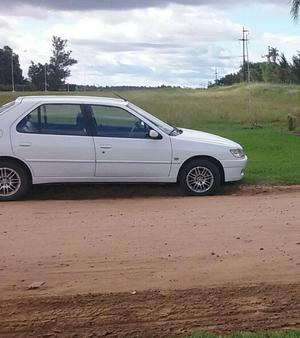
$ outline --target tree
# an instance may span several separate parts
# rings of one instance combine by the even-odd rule
[[[225,75],[223,78],[219,79],[218,80],[216,84],[219,85],[234,85],[232,84],[241,82],[241,72],[237,72],[239,73],[233,73]]]
[[[60,89],[65,82],[65,79],[70,76],[71,72],[69,67],[77,63],[77,60],[71,58],[71,51],[66,51],[67,41],[59,37],[53,36],[52,41],[53,50],[52,51],[52,55],[49,63],[46,68],[43,64],[39,63],[35,64],[35,63],[31,61],[31,65],[29,68],[28,75],[32,82],[38,90],[43,90],[45,87],[45,71],[47,72],[46,76],[47,84],[48,89],[56,91]]]
[[[300,0],[292,0],[291,3],[291,16],[292,16],[294,20],[297,20],[299,16],[300,4]]]
[[[295,78],[295,82],[298,84],[300,84],[300,53],[298,50],[297,55],[293,56],[292,61],[292,71]]]
[[[52,51],[52,57],[50,58],[48,83],[51,90],[58,90],[65,83],[65,79],[71,75],[71,72],[69,67],[77,63],[77,60],[71,58],[72,51],[66,51],[67,42],[68,41],[56,36],[53,36],[52,41],[53,50]]]
[[[254,82],[262,82],[263,80],[262,68],[260,63],[254,63],[250,62],[249,64],[250,74],[250,80]]]
[[[269,58],[271,62],[276,63],[277,61],[278,56],[279,58],[279,52],[277,48],[271,47],[270,46],[269,53]]]
[[[0,84],[7,85],[11,85],[12,83],[12,61],[13,59],[14,80],[15,84],[20,84],[23,82],[22,69],[20,68],[19,57],[17,54],[13,53],[13,50],[8,46],[4,46],[4,48],[0,50]]]
[[[259,64],[262,70],[262,80],[265,82],[277,83],[280,82],[279,77],[280,67],[276,63],[270,62],[264,62]]]
[[[279,78],[281,82],[286,83],[291,83],[295,81],[293,74],[291,65],[290,64],[287,60],[284,53],[282,53],[280,57],[279,64],[280,69],[279,72]]]
[[[28,75],[31,80],[32,84],[34,85],[36,90],[44,90],[45,86],[45,73],[46,69],[45,65],[41,64],[42,63],[35,64],[35,63],[31,61],[31,64],[28,71]],[[49,72],[47,72],[47,75],[46,80],[49,75]]]

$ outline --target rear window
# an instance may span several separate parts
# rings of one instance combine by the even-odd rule
[[[15,101],[11,101],[13,102],[10,102],[0,107],[0,114],[1,114],[10,108],[15,105]]]

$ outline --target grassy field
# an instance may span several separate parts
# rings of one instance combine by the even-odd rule
[[[220,335],[209,333],[196,333],[191,336],[187,337],[188,338],[300,338],[300,331],[293,331],[287,332],[289,331],[285,331],[281,332],[271,332],[251,333],[237,333],[229,335]]]
[[[287,132],[287,118],[288,114],[300,115],[300,86],[254,84],[249,87],[243,85],[205,90],[183,89],[155,89],[128,91],[123,91],[119,93],[134,103],[160,118],[174,125],[189,128],[212,132],[232,139],[243,145],[249,157],[249,163],[246,173],[245,183],[254,183],[300,184],[300,137]],[[10,101],[21,95],[40,95],[44,93],[0,93],[0,105]],[[105,91],[101,92],[89,92],[71,93],[78,95],[113,96],[112,92]],[[258,124],[260,128],[252,128],[253,124]],[[65,93],[47,93],[51,94],[67,94]]]

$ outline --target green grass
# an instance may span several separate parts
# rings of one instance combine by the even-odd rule
[[[219,335],[211,333],[195,333],[192,335],[185,338],[300,338],[300,332],[299,330],[297,331],[291,331],[271,332],[250,333],[235,333],[228,335]]]
[[[285,184],[296,184],[300,183],[300,172],[299,168],[300,158],[300,137],[288,134],[282,130],[280,125],[266,125],[262,128],[256,129],[251,129],[244,125],[239,124],[215,123],[217,124],[210,123],[202,126],[202,130],[218,134],[231,139],[243,145],[249,159],[248,167],[247,167],[244,182],[250,183]]]
[[[287,114],[300,114],[300,86],[260,84],[254,84],[249,87],[243,85],[205,90],[183,89],[155,89],[128,91],[122,91],[121,95],[153,114],[169,123],[177,126],[201,130],[217,134],[231,139],[243,145],[249,158],[249,162],[244,182],[249,183],[294,184],[300,184],[300,137],[287,133]],[[10,101],[21,95],[40,95],[45,93],[0,93],[0,105]],[[112,96],[114,95],[106,90],[101,92],[91,92],[69,93],[75,95]],[[250,128],[254,121],[259,124],[261,128]],[[67,93],[46,93],[49,94],[58,94],[62,95]]]

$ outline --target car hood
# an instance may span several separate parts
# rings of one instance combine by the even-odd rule
[[[188,141],[200,142],[213,144],[231,147],[236,148],[242,148],[239,144],[235,142],[225,138],[212,134],[204,132],[189,129],[181,128],[182,132],[180,135],[176,136],[176,138]]]

